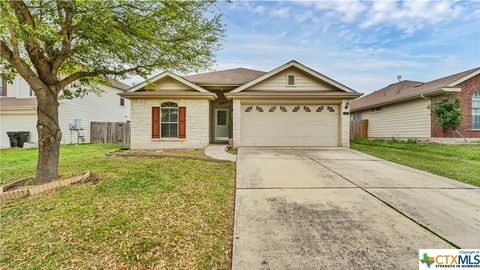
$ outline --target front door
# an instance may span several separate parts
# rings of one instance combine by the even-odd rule
[[[228,140],[228,133],[229,129],[228,124],[228,118],[229,110],[227,109],[215,109],[215,140]]]

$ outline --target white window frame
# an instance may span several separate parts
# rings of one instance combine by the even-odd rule
[[[289,87],[295,87],[296,85],[296,75],[292,74],[287,74],[286,77],[286,86]],[[293,77],[293,84],[289,84],[289,78],[292,77]]]
[[[474,116],[476,116],[480,117],[480,113],[474,113],[475,109],[480,109],[480,90],[475,92],[474,93],[472,96],[472,130],[480,130],[480,125],[477,127],[475,127],[473,126],[474,122]],[[479,106],[478,104],[479,107],[474,107],[474,102],[478,102]]]
[[[179,114],[178,107],[179,109],[178,103],[174,102],[162,102],[164,103],[160,104],[160,138],[163,139],[172,139],[179,138]],[[177,121],[175,122],[166,122],[162,121],[162,111],[163,109],[170,110],[175,109],[177,112]],[[176,124],[177,126],[177,132],[175,137],[171,136],[168,136],[166,137],[162,135],[162,125],[164,124]],[[175,106],[164,106],[164,104],[175,104]]]

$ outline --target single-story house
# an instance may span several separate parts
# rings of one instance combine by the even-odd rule
[[[67,99],[60,98],[59,103],[59,123],[62,133],[62,137],[61,144],[75,143],[90,142],[90,124],[92,121],[103,122],[124,122],[128,121],[130,112],[129,101],[116,95],[131,87],[118,81],[112,80],[108,85],[99,85],[98,88],[103,91],[97,95],[96,93],[91,93],[81,98]],[[33,91],[25,80],[18,74],[10,84],[0,76],[0,146],[4,148],[10,145],[7,132],[14,131],[30,131],[29,142],[34,143],[38,143],[37,127],[37,101]]]
[[[234,146],[349,146],[349,105],[351,100],[361,95],[348,87],[295,61],[291,61],[268,72],[241,68],[204,73],[186,76],[179,76],[170,72],[164,72],[120,94],[120,96],[131,100],[131,149],[190,148],[202,148],[213,142],[233,142]]]
[[[453,142],[464,137],[476,142],[480,137],[480,67],[427,82],[404,80],[381,89],[352,101],[351,108],[351,116],[353,120],[368,119],[368,138],[377,138],[420,139],[441,142]],[[456,132],[443,130],[436,122],[435,118],[431,113],[431,104],[443,98],[446,94],[451,94],[460,100],[462,110],[463,122]]]

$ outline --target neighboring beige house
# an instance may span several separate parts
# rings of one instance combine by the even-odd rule
[[[269,72],[241,68],[191,75],[182,77],[169,72],[161,73],[119,95],[131,100],[131,148],[136,149],[186,148],[202,148],[213,142],[225,142],[232,139],[235,146],[349,146],[349,104],[351,100],[361,95],[353,90],[295,61],[291,61]]]
[[[113,81],[108,85],[100,85],[100,89],[104,91],[98,95],[94,93],[90,93],[82,98],[77,98],[69,100],[60,100],[59,113],[59,124],[62,131],[62,143],[67,143],[90,142],[90,122],[94,121],[103,122],[128,122],[130,113],[129,102],[116,95],[125,91],[129,86],[117,81]],[[1,82],[0,113],[0,147],[9,147],[9,139],[6,132],[13,131],[30,131],[29,142],[36,143],[38,139],[36,126],[37,118],[36,106],[37,107],[36,97],[28,84],[21,76],[17,75],[12,83],[8,83],[0,78]]]
[[[462,136],[476,141],[480,136],[480,68],[476,68],[427,82],[412,81],[406,80],[395,83],[372,93],[352,101],[351,116],[353,120],[368,119],[368,138],[427,139],[433,141],[445,142],[454,141]],[[436,119],[431,114],[430,108],[432,103],[442,98],[449,93],[458,98],[462,109],[463,122],[456,132],[446,131],[436,124]]]

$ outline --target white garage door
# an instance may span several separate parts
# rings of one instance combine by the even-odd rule
[[[339,110],[338,105],[243,105],[241,116],[241,133],[243,146],[339,146]]]

